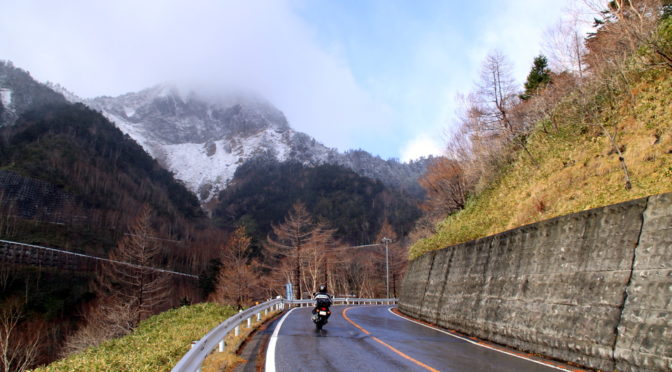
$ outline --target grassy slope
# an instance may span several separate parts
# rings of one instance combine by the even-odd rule
[[[437,226],[437,232],[434,236],[418,241],[411,247],[409,255],[412,260],[425,252],[505,231],[509,229],[562,215],[646,196],[672,191],[672,73],[667,71],[655,74],[649,73],[631,88],[634,104],[625,101],[612,118],[616,118],[619,135],[617,141],[626,148],[624,155],[633,184],[632,190],[625,190],[623,174],[616,154],[610,154],[611,147],[608,139],[597,126],[570,124],[548,134],[538,129],[529,139],[530,149],[540,164],[538,169],[532,166],[528,158],[521,154],[517,160],[502,172],[501,176],[485,190],[471,199],[465,209],[448,217]]]
[[[234,308],[208,303],[191,306],[187,306],[165,312],[143,321],[133,333],[124,337],[107,341],[97,347],[90,348],[81,353],[73,355],[44,367],[36,370],[38,371],[169,371],[189,349],[191,342],[199,339],[221,322],[236,313]]]

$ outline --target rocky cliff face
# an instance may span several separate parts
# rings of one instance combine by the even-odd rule
[[[279,161],[298,161],[305,165],[337,164],[353,170],[361,175],[380,180],[386,184],[406,191],[418,197],[422,197],[422,191],[416,181],[426,170],[426,160],[405,164],[392,160],[385,160],[360,150],[343,154],[318,142],[306,134],[293,130],[282,112],[267,102],[255,96],[238,94],[220,95],[200,95],[192,91],[182,91],[174,86],[163,84],[138,92],[115,97],[101,97],[82,101],[58,87],[71,100],[78,100],[101,112],[124,132],[130,136],[196,194],[203,203],[207,202],[228,186],[237,168],[246,161],[261,155],[271,154]]]

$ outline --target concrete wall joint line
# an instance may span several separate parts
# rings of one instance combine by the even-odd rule
[[[552,301],[546,301],[545,304],[552,305],[568,306],[580,308],[604,308],[608,309],[613,308],[621,308],[621,306],[612,305],[608,304],[581,304],[568,302]],[[491,296],[485,295],[480,298],[491,300],[497,300],[503,302],[511,302],[527,304],[535,304],[540,303],[538,299],[531,300],[517,299],[505,299],[498,296]],[[465,297],[477,297],[475,296],[462,296]],[[652,308],[648,310],[659,310]],[[660,311],[666,311],[668,310],[662,309]]]
[[[620,335],[619,332],[619,328],[623,320],[624,311],[628,300],[628,291],[631,287],[633,279],[633,275],[637,254],[637,250],[640,245],[643,230],[646,223],[646,212],[649,206],[650,197],[646,198],[644,207],[640,215],[640,228],[636,243],[633,248],[632,257],[630,268],[630,274],[627,283],[624,288],[623,293],[623,300],[619,310],[618,320],[614,327],[615,335],[611,353],[611,358],[614,370],[616,366],[616,347],[618,343]]]
[[[629,269],[618,270],[620,269],[611,269],[609,270],[578,270],[570,272],[568,271],[561,271],[542,273],[525,273],[524,275],[532,277],[533,276],[539,276],[546,277],[550,275],[555,275],[573,273],[608,273],[629,272],[633,271]],[[515,277],[519,275],[511,274],[513,275],[499,275],[502,277]]]
[[[431,261],[427,275],[427,279],[425,281],[425,286],[422,292],[423,296],[420,302],[420,308],[422,308],[427,291],[427,288],[429,285],[431,274],[434,267],[435,257],[436,259],[437,252],[431,252],[432,256]]]
[[[442,306],[445,290],[446,284],[447,284],[451,266],[452,264],[453,257],[455,253],[455,249],[451,249],[449,258],[448,263],[446,267],[444,278],[439,299],[437,302],[436,316],[434,324],[439,324],[439,318],[441,311],[440,311]]]

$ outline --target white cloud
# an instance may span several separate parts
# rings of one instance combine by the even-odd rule
[[[521,85],[529,72],[534,58],[542,52],[542,45],[545,29],[559,20],[562,15],[576,0],[549,0],[545,1],[511,0],[504,2],[498,2],[496,17],[491,17],[488,22],[484,23],[484,29],[471,53],[479,67],[486,54],[495,49],[501,50],[513,63],[513,75]]]
[[[297,13],[304,0],[244,1],[218,0],[149,0],[145,1],[121,0],[103,2],[84,0],[55,1],[22,0],[5,2],[0,13],[0,43],[3,57],[30,71],[38,79],[56,82],[84,97],[121,94],[142,89],[164,81],[193,81],[235,89],[255,90],[284,112],[295,129],[306,132],[325,144],[340,149],[360,148],[385,156],[413,157],[408,150],[411,143],[418,143],[421,133],[439,132],[454,122],[455,94],[471,90],[482,60],[491,49],[499,48],[514,62],[516,79],[522,84],[534,57],[538,54],[544,27],[556,20],[567,0],[515,0],[500,2],[481,0],[476,8],[438,1],[428,4],[440,16],[428,23],[426,17],[416,19],[402,11],[404,7],[392,2],[379,2],[383,16],[378,18],[377,38],[359,34],[351,35],[362,45],[356,51],[377,62],[359,65],[356,56],[349,55],[341,33],[321,44],[316,35],[322,25],[311,24]],[[356,2],[345,6],[345,19],[356,18],[360,5]],[[376,19],[358,19],[364,25],[376,24]],[[330,25],[336,28],[348,26],[346,22]],[[376,50],[369,56],[361,50]],[[407,138],[414,139],[404,146]]]
[[[218,85],[226,89],[243,89],[257,92],[284,111],[294,128],[308,133],[327,145],[343,150],[363,145],[359,142],[365,136],[374,137],[383,132],[384,125],[391,115],[389,108],[362,88],[354,78],[346,60],[332,51],[327,51],[314,40],[312,32],[293,11],[289,1],[241,1],[197,0],[188,2],[175,0],[93,2],[87,0],[59,2],[23,0],[4,4],[0,17],[0,43],[3,47],[3,57],[11,60],[18,66],[28,70],[38,79],[56,82],[84,97],[100,95],[116,95],[145,88],[164,81],[185,81]]]
[[[411,140],[403,147],[401,160],[405,162],[417,159],[421,157],[426,157],[430,155],[442,155],[443,151],[443,146],[440,137],[433,137],[427,134],[421,134]]]

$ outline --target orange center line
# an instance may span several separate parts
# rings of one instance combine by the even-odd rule
[[[433,372],[438,372],[440,371],[427,365],[407,355],[376,337],[372,335],[372,339],[386,347],[400,356],[414,363],[415,364]],[[347,308],[343,310],[342,315],[346,320],[367,335],[371,335],[371,333],[353,321],[347,316],[346,312],[352,308]]]

